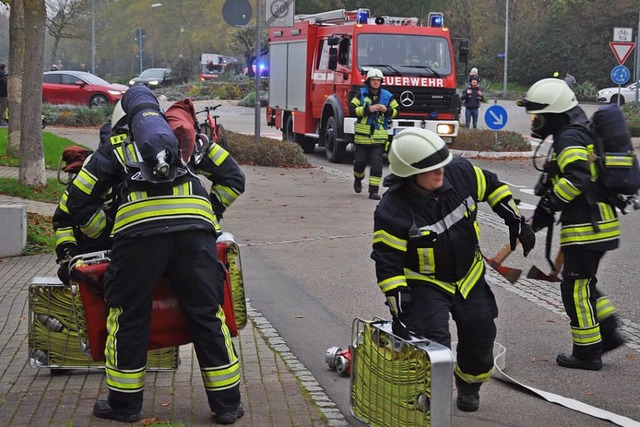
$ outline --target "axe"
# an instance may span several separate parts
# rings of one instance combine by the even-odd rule
[[[542,280],[552,282],[559,282],[563,281],[559,278],[559,274],[564,261],[564,256],[560,248],[555,258],[555,262],[552,265],[552,270],[550,274],[546,274],[534,265],[530,269],[526,277],[532,279]]]
[[[512,251],[509,243],[507,243],[496,255],[495,257],[490,259],[483,255],[486,262],[496,271],[512,284],[514,284],[519,278],[522,272],[522,270],[512,268],[501,265],[502,263]]]

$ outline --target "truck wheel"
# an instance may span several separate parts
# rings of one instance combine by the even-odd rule
[[[293,130],[293,119],[292,115],[288,115],[285,125],[285,126],[282,131],[283,136],[283,140],[289,142],[295,142],[295,138]]]
[[[336,121],[334,116],[330,116],[327,121],[324,134],[326,150],[326,156],[330,163],[341,163],[343,160],[345,154],[346,148],[345,144],[341,143],[337,140],[337,130]]]
[[[304,153],[309,154],[311,154],[315,152],[316,140],[315,138],[307,137],[301,134],[295,134],[295,138],[296,142],[300,145]]]

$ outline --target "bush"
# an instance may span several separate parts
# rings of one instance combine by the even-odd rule
[[[585,81],[585,82],[578,84],[574,86],[573,90],[576,96],[579,101],[594,101],[596,97],[597,90],[595,84],[589,81]]]
[[[258,144],[255,143],[253,135],[247,135],[225,130],[228,145],[228,149],[231,154],[239,163],[243,164],[276,167],[295,167],[302,168],[311,167],[303,153],[302,149],[299,145],[294,143],[261,137]]]
[[[524,136],[516,132],[510,131],[495,131],[480,129],[460,129],[454,143],[449,146],[453,149],[475,151],[489,151],[512,152],[518,152],[531,151],[531,146]]]
[[[86,106],[66,105],[59,105],[43,104],[43,114],[48,125],[77,126],[99,126],[106,122],[111,116],[114,107],[110,105],[98,108],[91,108]]]
[[[176,60],[172,68],[172,74],[174,78],[174,82],[179,83],[186,83],[193,75],[192,69],[193,71],[194,66],[191,60],[184,57],[182,57]]]

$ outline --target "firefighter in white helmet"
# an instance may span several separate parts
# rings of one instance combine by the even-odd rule
[[[350,102],[349,111],[351,116],[359,118],[354,127],[355,156],[353,169],[354,177],[354,191],[359,194],[362,190],[362,181],[365,176],[365,170],[368,162],[370,164],[369,185],[369,199],[380,200],[379,187],[382,179],[383,161],[383,155],[389,141],[388,130],[388,121],[398,115],[398,103],[390,92],[381,88],[384,75],[379,69],[372,68],[366,73],[366,86],[360,89]]]
[[[463,411],[476,411],[479,406],[479,391],[481,384],[489,380],[493,365],[493,342],[496,335],[495,319],[498,314],[496,300],[484,278],[485,265],[479,246],[479,226],[476,219],[479,202],[485,201],[507,223],[512,251],[520,239],[525,257],[535,245],[535,235],[521,214],[508,186],[493,173],[475,166],[464,158],[453,158],[443,140],[433,132],[415,127],[399,132],[392,143],[389,154],[391,175],[385,178],[384,185],[389,187],[375,211],[372,258],[375,262],[378,285],[385,295],[394,323],[394,333],[403,336],[408,330],[450,347],[449,313],[453,316],[458,332],[457,359],[454,373],[457,390],[457,407]]]
[[[588,118],[578,103],[575,94],[563,80],[555,78],[545,78],[533,84],[523,99],[517,102],[532,116],[532,136],[543,140],[551,135],[554,140],[541,178],[535,188],[535,194],[541,197],[533,216],[532,226],[535,231],[553,227],[555,222],[555,212],[560,212],[561,231],[560,240],[564,263],[560,288],[564,307],[569,318],[573,344],[571,352],[557,354],[556,363],[563,367],[599,371],[602,367],[602,355],[623,345],[626,340],[618,331],[618,322],[615,315],[616,309],[612,302],[597,286],[597,271],[601,260],[605,253],[618,247],[620,234],[620,224],[610,192],[598,185],[596,170],[590,158],[593,152],[594,140],[588,129]]]

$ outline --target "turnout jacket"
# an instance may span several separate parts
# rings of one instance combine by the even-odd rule
[[[492,209],[509,224],[519,221],[521,216],[508,186],[500,181],[494,173],[478,168],[463,158],[455,158],[445,168],[443,187],[433,192],[428,192],[417,185],[413,179],[390,175],[385,180],[385,185],[390,187],[375,210],[372,258],[375,262],[378,285],[384,293],[400,287],[425,286],[434,286],[454,295],[457,289],[465,298],[484,274],[485,266],[479,248],[479,226],[476,220],[478,202],[488,202]]]
[[[554,143],[548,171],[550,187],[544,197],[548,198],[554,210],[560,211],[561,232],[560,241],[561,247],[580,247],[590,250],[605,251],[615,249],[619,246],[620,226],[616,208],[608,202],[604,189],[597,183],[598,174],[597,165],[589,160],[594,154],[594,145],[592,136],[586,127],[586,116],[582,110],[577,107],[569,112],[571,124],[565,126],[553,135]]]
[[[387,121],[397,116],[399,104],[390,92],[380,87],[378,95],[370,93],[368,85],[359,90],[358,94],[352,98],[349,108],[350,115],[359,118],[354,127],[354,143],[359,144],[386,144],[388,140],[388,128]],[[370,112],[369,107],[375,104],[381,104],[386,106],[388,110],[384,113],[378,112]]]
[[[213,142],[197,167],[190,162],[188,166],[190,170],[169,183],[158,184],[132,180],[130,176],[136,172],[127,165],[126,155],[136,157],[136,153],[126,132],[111,136],[108,144],[101,144],[97,151],[91,156],[62,196],[53,219],[56,238],[56,252],[66,244],[77,245],[74,229],[90,238],[97,238],[110,230],[112,236],[128,237],[197,229],[215,231],[219,230],[218,217],[244,191],[245,177],[239,166],[226,150]],[[117,194],[118,203],[115,217],[110,217],[102,206],[111,194]],[[206,190],[200,178],[194,174],[198,171],[212,182],[210,193]]]

